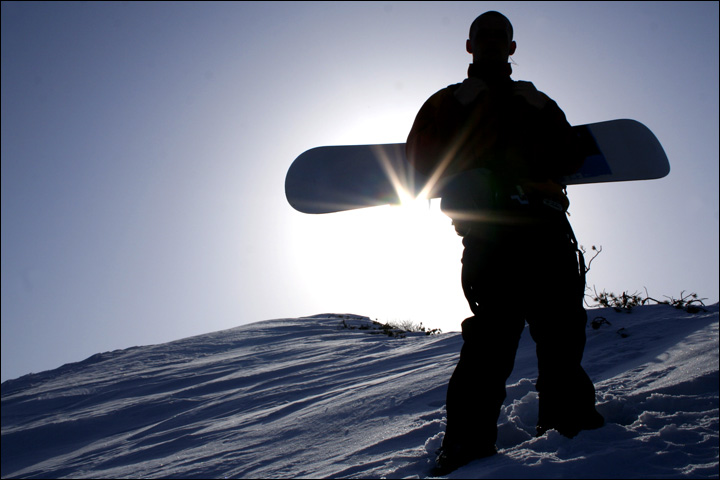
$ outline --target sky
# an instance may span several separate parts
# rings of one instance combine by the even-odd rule
[[[459,285],[461,242],[436,206],[383,207],[318,216],[294,212],[284,197],[284,177],[293,159],[309,148],[325,145],[403,142],[421,105],[433,92],[464,79],[470,58],[464,48],[470,22],[483,11],[500,10],[513,22],[517,44],[513,79],[530,81],[557,102],[573,125],[623,118],[641,120],[658,136],[669,158],[672,172],[662,180],[570,187],[570,219],[581,245],[603,247],[589,271],[588,284],[598,290],[638,292],[660,299],[694,292],[711,304],[718,301],[719,200],[718,195],[718,2],[81,2],[2,2],[1,162],[2,166],[2,380],[84,359],[97,352],[163,342],[268,319],[332,312],[361,314],[382,320],[409,320],[453,332],[470,313]],[[511,303],[520,290],[498,300]]]

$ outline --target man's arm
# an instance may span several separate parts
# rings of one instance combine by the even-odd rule
[[[418,113],[408,137],[406,144],[406,152],[408,160],[419,172],[429,176],[435,173],[444,174],[451,173],[447,171],[460,143],[459,132],[468,115],[467,108],[460,103],[454,96],[450,87],[436,93],[427,100]]]

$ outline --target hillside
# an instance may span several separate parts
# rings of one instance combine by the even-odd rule
[[[329,314],[310,317],[270,320],[172,342],[97,354],[83,361],[2,383],[2,477],[147,478],[381,478],[425,477],[443,436],[445,388],[461,347],[460,333],[429,335],[414,332],[396,339],[374,329],[368,317]],[[599,409],[606,417],[607,426],[569,440],[552,431],[542,438],[533,438],[537,403],[533,382],[536,374],[534,345],[526,332],[523,336],[500,421],[499,456],[473,463],[451,474],[453,478],[718,478],[718,304],[693,314],[664,305],[637,307],[631,314],[605,309],[590,310],[590,319],[605,317],[598,329],[589,328],[584,366],[597,385]]]

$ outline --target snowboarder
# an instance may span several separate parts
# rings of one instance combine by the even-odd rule
[[[463,348],[447,389],[447,427],[433,474],[443,475],[474,460],[496,454],[498,413],[506,396],[505,383],[513,368],[518,343],[526,321],[537,348],[539,374],[536,385],[539,397],[538,436],[553,428],[570,439],[584,429],[599,428],[605,422],[595,407],[595,387],[582,367],[587,317],[583,304],[585,284],[585,265],[566,213],[569,204],[564,186],[554,179],[576,172],[583,161],[569,123],[556,103],[528,82],[512,81],[509,59],[516,49],[511,22],[501,13],[492,11],[480,15],[472,24],[466,48],[473,58],[466,80],[438,91],[425,102],[417,116],[407,140],[407,157],[418,170],[442,183],[442,210],[450,216],[458,234],[463,237],[462,286],[473,316],[462,322]]]

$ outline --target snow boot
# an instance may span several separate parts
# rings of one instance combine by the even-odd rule
[[[594,410],[590,414],[586,415],[579,421],[575,422],[561,421],[548,424],[542,423],[538,423],[536,429],[537,433],[536,437],[541,437],[549,430],[554,429],[567,438],[573,438],[578,435],[580,431],[598,429],[604,425],[604,418],[601,414]]]
[[[452,447],[441,447],[438,451],[435,467],[431,470],[430,475],[434,477],[444,476],[457,469],[475,460],[492,456],[497,454],[497,448],[493,445],[483,449],[479,449],[456,446]]]

